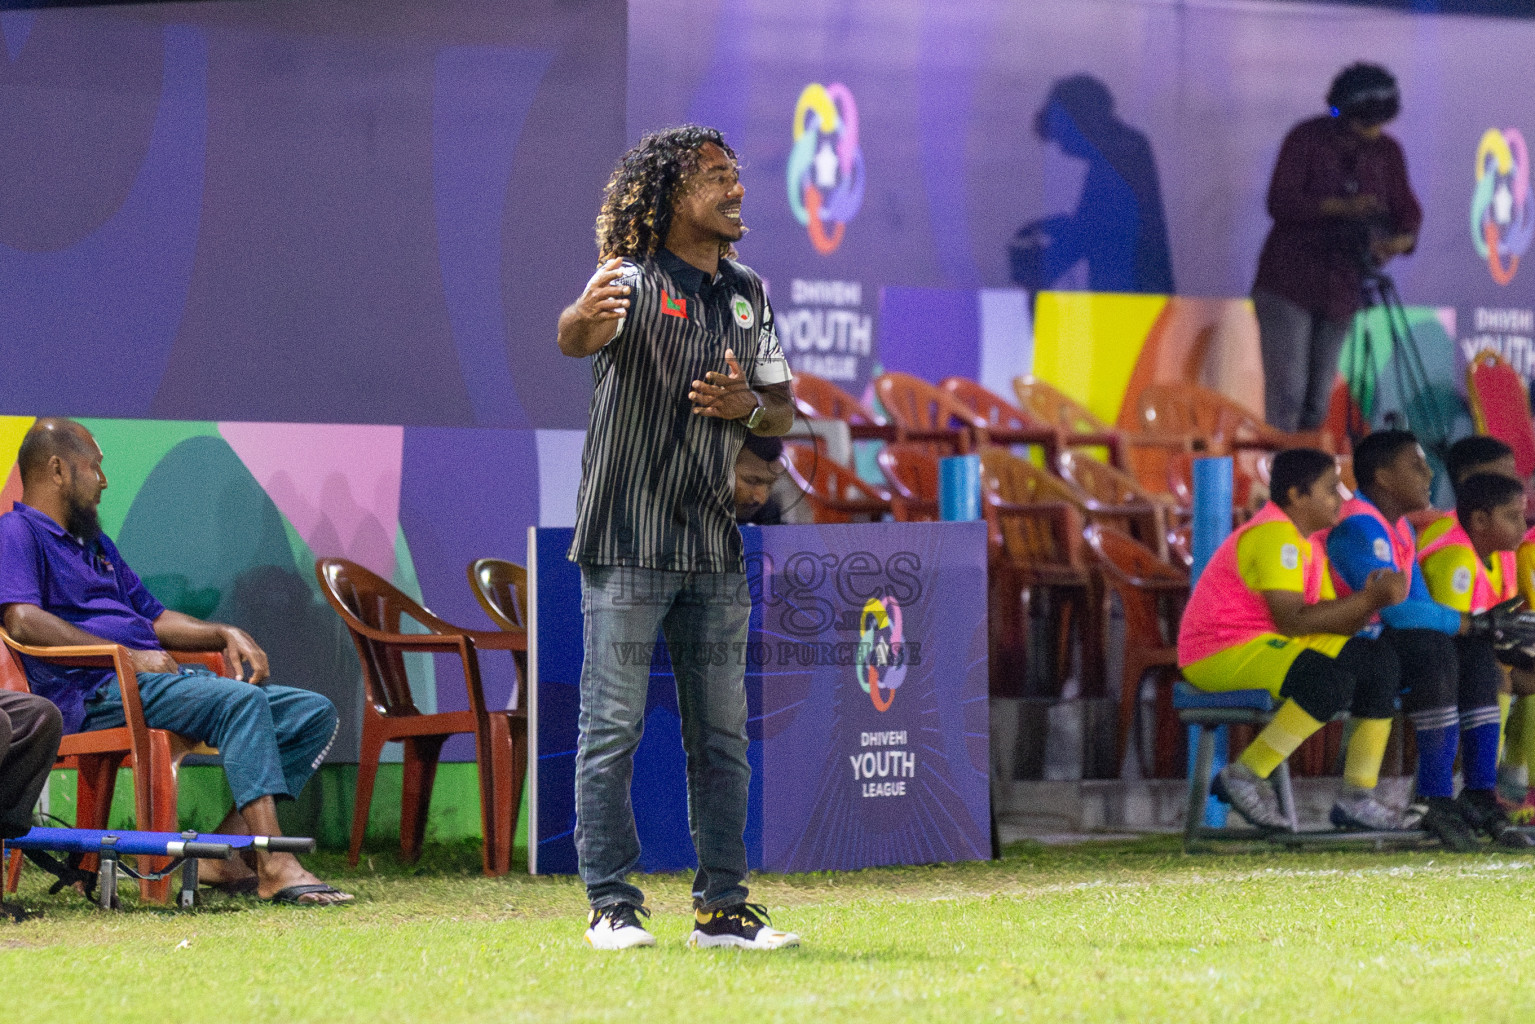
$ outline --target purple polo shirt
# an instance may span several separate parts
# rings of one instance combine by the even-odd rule
[[[134,649],[160,649],[152,623],[165,609],[125,562],[111,540],[103,535],[84,546],[48,516],[18,501],[12,511],[0,517],[0,608],[13,603],[33,604],[96,637]],[[66,732],[78,732],[85,717],[85,702],[115,674],[110,669],[62,667],[23,657],[31,690],[51,700],[61,711]]]

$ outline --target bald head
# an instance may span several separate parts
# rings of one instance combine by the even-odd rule
[[[82,458],[94,457],[97,449],[93,437],[81,424],[66,418],[45,418],[37,421],[25,435],[17,455],[17,465],[24,487],[38,478],[40,474],[48,471],[51,460],[58,455],[66,464]]]

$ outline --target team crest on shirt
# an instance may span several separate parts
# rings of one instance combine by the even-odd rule
[[[1385,538],[1376,538],[1373,543],[1373,552],[1376,558],[1382,561],[1392,561],[1390,545]]]
[[[1470,592],[1472,581],[1472,572],[1470,568],[1465,566],[1459,566],[1452,575],[1451,585],[1454,592],[1458,594],[1465,594]]]
[[[743,329],[749,329],[754,326],[756,319],[750,302],[744,297],[739,294],[733,294],[731,307],[733,316],[738,326]]]
[[[1299,564],[1299,554],[1298,547],[1294,544],[1288,543],[1282,546],[1280,553],[1280,561],[1283,568],[1287,570],[1294,570],[1298,568]]]

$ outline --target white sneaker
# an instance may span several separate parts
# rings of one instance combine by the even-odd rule
[[[730,946],[747,949],[768,950],[800,945],[800,939],[797,935],[771,927],[766,909],[758,904],[744,903],[712,911],[695,910],[695,927],[688,940],[689,947],[698,948]]]
[[[617,950],[656,945],[654,936],[646,930],[639,920],[640,915],[649,916],[649,912],[643,908],[626,903],[619,903],[590,911],[589,926],[584,935],[585,940],[593,949],[608,950]]]
[[[1378,800],[1373,789],[1360,789],[1346,785],[1329,813],[1329,821],[1337,828],[1350,831],[1394,831],[1402,828],[1402,812]]]

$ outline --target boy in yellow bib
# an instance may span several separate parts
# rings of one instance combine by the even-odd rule
[[[1178,644],[1180,668],[1191,685],[1210,691],[1263,688],[1282,701],[1273,718],[1237,760],[1218,773],[1211,790],[1259,829],[1288,829],[1267,777],[1309,736],[1340,712],[1349,710],[1358,722],[1348,749],[1344,790],[1330,817],[1340,827],[1376,830],[1397,828],[1401,815],[1374,796],[1401,674],[1395,653],[1373,639],[1354,636],[1383,608],[1401,601],[1408,591],[1404,573],[1377,569],[1357,593],[1337,599],[1327,572],[1325,553],[1308,538],[1334,525],[1341,505],[1334,457],[1312,449],[1291,449],[1275,456],[1271,473],[1272,501],[1219,547],[1199,579],[1183,617]]]

